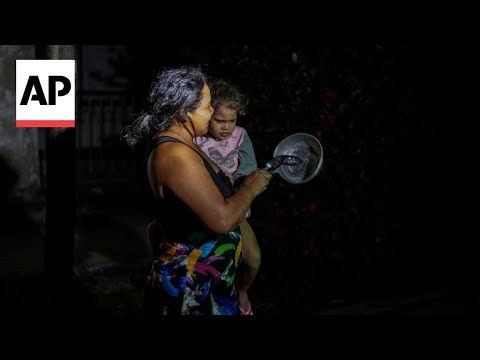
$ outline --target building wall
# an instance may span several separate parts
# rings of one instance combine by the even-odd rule
[[[40,186],[39,152],[38,150],[39,130],[34,128],[16,128],[15,91],[15,74],[16,64],[15,60],[20,59],[35,59],[35,45],[0,45],[0,160],[4,162],[4,166],[11,168],[16,174],[16,182],[13,190],[14,194],[28,199],[36,194]]]

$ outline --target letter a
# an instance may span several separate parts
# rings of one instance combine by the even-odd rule
[[[29,76],[28,82],[27,83],[26,88],[21,100],[20,105],[27,105],[28,101],[29,101],[30,97],[33,87],[35,87],[36,95],[31,96],[31,100],[34,100],[39,101],[40,105],[47,105],[47,102],[42,89],[38,76]]]

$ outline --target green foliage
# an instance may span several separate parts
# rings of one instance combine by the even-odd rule
[[[383,93],[398,65],[392,59],[392,54],[377,46],[332,46],[283,44],[279,45],[213,45],[208,54],[196,60],[205,63],[210,76],[226,78],[248,95],[250,101],[247,115],[238,122],[247,129],[254,144],[260,166],[271,158],[277,144],[288,135],[299,132],[311,133],[321,141],[324,151],[324,166],[318,177],[307,184],[297,185],[288,184],[277,174],[267,190],[255,203],[251,220],[267,257],[273,253],[281,259],[296,262],[313,259],[317,268],[329,263],[332,277],[339,278],[339,272],[358,272],[385,254],[378,252],[378,241],[383,242],[389,232],[389,224],[395,221],[395,214],[388,211],[388,194],[394,185],[380,171],[387,171],[390,165],[388,155],[392,142],[388,129],[396,118],[386,118],[390,115],[382,110],[392,103]],[[347,262],[355,262],[361,268],[356,268]],[[315,275],[310,281],[320,281]]]

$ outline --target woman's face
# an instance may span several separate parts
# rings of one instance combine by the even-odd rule
[[[220,105],[214,112],[209,124],[209,131],[212,136],[217,140],[223,140],[231,136],[235,128],[237,119],[237,110],[234,110],[223,105]]]
[[[210,91],[209,87],[205,84],[202,91],[202,99],[199,107],[192,112],[189,112],[189,115],[195,128],[195,132],[197,136],[206,134],[208,130],[208,125],[214,110],[211,105],[211,98]]]

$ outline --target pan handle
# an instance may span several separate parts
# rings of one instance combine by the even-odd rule
[[[287,159],[297,161],[301,160],[301,159],[295,156],[291,155],[281,155],[276,157],[275,157],[268,161],[265,166],[264,170],[268,171],[271,173],[275,171],[277,169],[282,165],[292,165],[290,161],[285,162]]]

